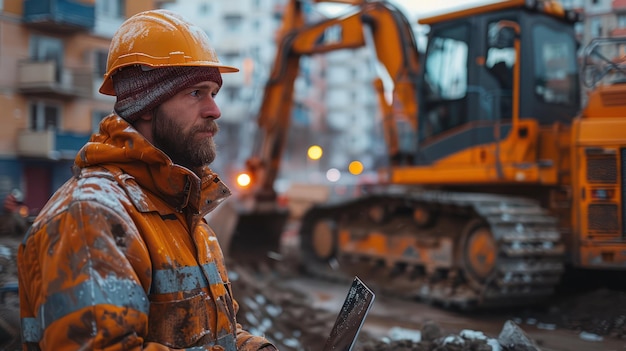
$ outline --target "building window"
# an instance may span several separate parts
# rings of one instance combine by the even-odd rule
[[[63,43],[60,39],[36,35],[33,35],[30,40],[29,47],[31,61],[32,60],[39,62],[55,62],[55,78],[58,83],[61,77],[61,72],[63,64]]]
[[[241,30],[243,19],[240,15],[228,15],[223,18],[224,23],[226,27],[226,30],[232,33],[237,33],[241,31]]]
[[[33,131],[58,130],[60,126],[60,122],[61,110],[59,106],[44,102],[39,101],[29,103],[29,129]]]
[[[94,63],[93,61],[94,72],[95,76],[102,78],[106,73],[107,67],[107,62],[108,52],[105,50],[95,50],[94,53]]]
[[[222,92],[223,90],[223,94],[226,98],[228,102],[232,102],[237,100],[238,94],[238,90],[240,89],[233,87],[226,87],[221,89]]]
[[[98,14],[99,15],[111,18],[124,18],[125,8],[125,0],[105,0],[103,1],[97,1],[100,10]]]
[[[601,37],[602,35],[602,22],[600,18],[598,17],[593,17],[590,22],[591,30],[591,36],[594,37]]]
[[[199,9],[198,11],[200,15],[205,15],[210,13],[211,9],[210,4],[204,2],[199,5]]]
[[[63,57],[63,44],[61,40],[56,38],[42,36],[36,35],[32,35],[30,42],[30,55],[31,59],[39,61],[48,61],[53,60],[61,62]]]
[[[233,62],[234,61],[239,58],[240,54],[237,52],[229,51],[225,51],[224,53],[220,55],[221,61],[225,63]]]
[[[617,22],[618,28],[626,28],[626,14],[622,14],[617,16]]]

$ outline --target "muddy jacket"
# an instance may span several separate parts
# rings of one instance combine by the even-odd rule
[[[244,331],[235,319],[238,306],[232,295],[223,256],[215,235],[203,217],[231,193],[228,189],[207,167],[200,178],[186,168],[174,165],[164,153],[154,147],[133,128],[118,116],[109,116],[102,122],[100,133],[93,136],[75,158],[75,176],[56,192],[41,212],[20,247],[18,256],[20,302],[24,348],[31,350],[163,350],[176,349],[199,350],[256,350],[269,344],[267,340]]]

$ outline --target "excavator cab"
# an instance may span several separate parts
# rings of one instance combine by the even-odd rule
[[[417,164],[426,165],[481,145],[498,142],[506,138],[509,133],[524,133],[515,129],[520,118],[533,118],[540,125],[548,125],[558,121],[567,125],[580,109],[580,92],[578,86],[577,54],[578,46],[571,21],[548,14],[542,15],[532,9],[520,11],[518,7],[507,8],[506,3],[490,5],[494,10],[477,12],[475,8],[451,14],[425,19],[419,22],[430,26],[428,49],[424,58],[423,84],[420,92],[420,106],[416,156]]]

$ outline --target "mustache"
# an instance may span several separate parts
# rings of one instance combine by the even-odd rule
[[[218,133],[220,128],[219,128],[218,124],[214,121],[209,121],[207,124],[196,126],[192,129],[192,132],[197,133],[210,133],[214,135]]]

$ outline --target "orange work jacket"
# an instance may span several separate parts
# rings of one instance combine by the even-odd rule
[[[112,114],[102,121],[99,133],[94,134],[75,159],[74,175],[52,197],[38,216],[19,249],[18,256],[20,305],[24,350],[167,350],[176,349],[199,350],[256,350],[270,344],[265,338],[251,335],[236,322],[237,304],[233,297],[223,255],[215,234],[203,218],[230,194],[229,190],[207,166],[200,177],[186,168],[174,164],[164,153],[153,146],[123,119]]]

